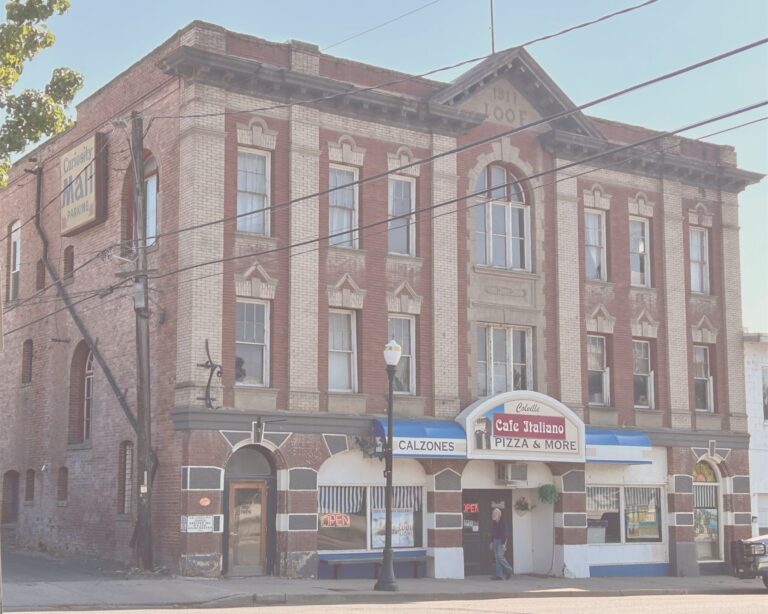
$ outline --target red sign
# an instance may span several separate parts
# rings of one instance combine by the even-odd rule
[[[479,513],[479,504],[477,503],[464,503],[464,513]]]
[[[320,526],[323,528],[328,528],[339,527],[343,528],[351,526],[351,520],[349,514],[336,513],[331,514],[324,514],[320,516]]]
[[[499,437],[542,439],[565,439],[566,435],[565,419],[561,417],[549,416],[540,416],[499,413],[493,415],[493,435]]]

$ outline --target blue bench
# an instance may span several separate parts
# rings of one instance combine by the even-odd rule
[[[338,580],[342,568],[357,566],[358,570],[369,566],[373,568],[372,579],[378,578],[382,561],[382,553],[323,553],[318,555],[319,564],[318,571],[318,578],[331,577]],[[421,577],[419,572],[422,564],[426,570],[427,557],[426,551],[408,551],[404,552],[394,552],[393,563],[396,569],[405,565],[412,566],[412,578]],[[359,570],[355,577],[360,577]]]

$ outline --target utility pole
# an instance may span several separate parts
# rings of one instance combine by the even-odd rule
[[[131,145],[134,176],[134,220],[136,251],[134,279],[134,304],[136,327],[136,341],[137,363],[136,375],[137,393],[137,420],[138,424],[137,441],[137,459],[139,490],[136,538],[137,556],[140,568],[146,571],[153,571],[153,557],[151,511],[151,479],[153,461],[151,439],[150,352],[148,286],[146,247],[146,219],[145,206],[146,200],[144,174],[143,119],[137,111],[132,111],[132,138]]]

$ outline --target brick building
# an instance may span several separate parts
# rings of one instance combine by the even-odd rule
[[[502,509],[513,538],[508,553],[517,571],[573,575],[707,573],[723,566],[728,541],[750,533],[750,498],[739,277],[738,192],[761,176],[737,169],[733,149],[670,136],[621,155],[610,150],[657,134],[649,130],[565,111],[575,106],[523,49],[497,54],[448,85],[321,54],[316,46],[296,41],[278,44],[195,21],[77,106],[77,125],[17,162],[0,204],[1,226],[6,232],[0,471],[3,475],[3,537],[26,547],[79,551],[128,561],[138,487],[134,458],[135,336],[130,287],[92,297],[132,268],[132,174],[127,131],[116,120],[138,109],[146,125],[144,169],[150,234],[153,440],[159,458],[152,495],[156,560],[183,574],[262,573],[311,576],[370,574],[381,543],[383,465],[379,457],[387,383],[381,350],[393,335],[405,350],[397,372],[395,489],[396,573],[456,577],[489,571],[487,544],[491,507]],[[35,212],[35,164],[39,167],[42,224],[25,223]],[[79,322],[50,285],[52,272],[61,278]],[[222,371],[209,382],[206,348]],[[511,130],[559,113],[561,117],[523,130]],[[591,163],[551,170],[605,152]]]

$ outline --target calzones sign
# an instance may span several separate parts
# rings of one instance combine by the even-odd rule
[[[501,394],[474,404],[460,414],[457,420],[466,424],[467,442],[467,457],[472,458],[484,458],[501,460],[584,461],[584,424],[576,414],[557,400],[536,392],[520,391]]]
[[[101,133],[97,133],[63,154],[60,160],[61,191],[60,200],[61,234],[65,236],[70,235],[103,221],[106,209],[106,157],[105,136]]]

